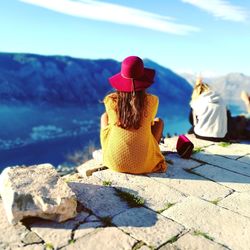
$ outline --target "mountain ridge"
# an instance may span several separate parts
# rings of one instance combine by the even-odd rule
[[[108,78],[120,71],[120,63],[112,59],[81,59],[68,56],[46,56],[34,54],[22,53],[0,53],[0,103],[14,104],[27,103],[61,105],[65,104],[84,105],[95,103],[102,99],[109,92],[113,90],[108,82]],[[172,103],[178,106],[184,106],[188,104],[192,89],[186,80],[172,71],[154,62],[149,59],[145,59],[145,66],[154,68],[156,71],[155,83],[150,87],[149,92],[158,95],[163,103]]]

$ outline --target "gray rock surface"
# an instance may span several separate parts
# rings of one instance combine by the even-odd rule
[[[137,196],[143,197],[145,201],[145,206],[146,206],[156,211],[163,209],[166,204],[171,203],[175,203],[180,201],[186,197],[182,193],[159,182],[157,182],[153,179],[143,175],[134,175],[130,174],[118,173],[108,170],[100,171],[93,174],[104,181],[109,181],[111,184],[113,186],[120,190],[131,193]],[[157,193],[159,195],[154,195]]]
[[[198,230],[212,238],[217,242],[224,245],[229,247],[231,249],[248,249],[250,244],[250,239],[249,235],[250,229],[250,219],[240,215],[236,216],[237,215],[233,212],[197,198],[190,196],[183,201],[170,208],[162,213],[163,215],[176,221],[185,226],[186,228]],[[187,211],[191,211],[188,214]]]
[[[177,241],[172,244],[168,244],[160,248],[159,250],[168,250],[172,249],[179,250],[177,249],[186,250],[201,250],[205,249],[210,250],[226,250],[227,248],[221,245],[216,243],[213,241],[206,238],[202,236],[197,235],[197,236],[191,233],[187,233],[179,238]]]
[[[232,189],[228,188],[217,183],[207,179],[201,176],[193,174],[182,169],[183,168],[178,168],[174,165],[171,165],[166,173],[154,173],[149,175],[157,181],[162,183],[179,191],[187,195],[191,195],[199,197],[210,201],[219,199],[223,198],[231,193]]]
[[[203,161],[212,165],[213,165],[238,173],[250,176],[250,171],[249,164],[244,163],[233,159],[229,159],[224,157],[205,152],[200,152],[202,153],[193,154],[192,157],[194,159]]]
[[[136,242],[136,240],[115,227],[108,227],[106,228],[97,230],[92,233],[85,236],[77,240],[72,244],[71,244],[64,248],[62,249],[69,250],[74,250],[78,249],[91,250],[131,250],[133,246]]]
[[[156,248],[169,240],[173,237],[179,234],[184,230],[183,226],[164,217],[163,216],[148,209],[142,207],[140,208],[134,208],[130,209],[125,212],[118,215],[114,217],[112,221],[116,226],[123,230],[127,233],[135,238],[144,242],[147,244]]]
[[[246,192],[242,193],[235,192],[222,200],[218,203],[220,207],[221,206],[224,207],[230,210],[245,216],[248,216],[250,219],[250,192]]]
[[[54,168],[49,164],[41,164],[41,165],[26,167],[9,167],[4,170],[1,175],[1,194],[4,206],[7,216],[9,222],[14,224],[26,217],[38,217],[58,221],[64,221],[75,216],[76,214],[76,206],[77,204],[75,195],[64,181],[59,176]]]
[[[214,181],[221,184],[222,185],[240,192],[250,191],[250,177],[233,172],[227,170],[222,168],[213,166],[208,164],[205,164],[193,170],[191,170],[198,174]]]
[[[240,144],[241,150],[230,146],[237,158],[229,156],[225,149],[221,155],[219,151],[209,154],[208,150],[218,150],[222,147],[216,143],[199,140],[190,136],[191,140],[204,149],[200,153],[194,154],[190,160],[181,159],[176,153],[168,153],[165,158],[172,161],[166,173],[156,173],[145,175],[134,175],[118,173],[107,170],[95,172],[91,177],[86,177],[86,169],[100,166],[94,161],[86,162],[82,170],[85,174],[77,173],[64,176],[62,178],[76,195],[78,202],[77,210],[78,214],[73,218],[65,222],[54,222],[38,218],[34,219],[28,218],[14,225],[9,224],[0,198],[0,250],[41,250],[58,249],[117,250],[135,249],[146,250],[152,249],[167,250],[186,250],[202,249],[221,250],[227,249],[234,250],[248,250],[250,245],[249,235],[250,229],[250,178],[247,174],[249,170],[249,153],[247,154],[246,144]],[[127,196],[122,197],[121,190],[141,197],[137,204],[145,199],[143,206],[132,208],[129,204],[131,197]],[[163,151],[169,151],[168,145],[162,144]],[[172,148],[175,148],[176,138],[172,138]]]

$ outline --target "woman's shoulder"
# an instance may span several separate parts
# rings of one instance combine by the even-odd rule
[[[117,99],[117,94],[115,93],[111,93],[107,95],[106,95],[104,99],[104,103],[113,102],[115,102]]]
[[[158,96],[151,94],[147,93],[146,96],[148,101],[152,103],[158,103],[159,101],[159,100]]]

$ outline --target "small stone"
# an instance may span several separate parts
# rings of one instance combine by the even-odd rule
[[[75,218],[73,219],[76,221],[80,223],[85,221],[86,219],[89,215],[89,213],[85,212],[79,212]]]
[[[107,169],[107,167],[103,166],[100,162],[93,159],[90,160],[81,165],[77,167],[77,170],[82,177],[87,176],[87,177],[92,175],[95,172]]]
[[[75,195],[57,173],[51,164],[42,164],[40,165],[25,167],[9,167],[4,170],[1,175],[2,185],[1,194],[8,220],[10,223],[14,224],[27,217],[38,217],[58,221],[64,221],[75,216],[76,214],[76,206],[77,204]]]
[[[22,241],[25,245],[32,244],[42,243],[42,239],[35,233],[34,232],[30,232],[28,233],[27,233],[23,239],[22,240]]]

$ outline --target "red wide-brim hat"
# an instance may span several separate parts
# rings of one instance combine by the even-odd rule
[[[121,72],[109,78],[109,81],[112,87],[119,91],[124,92],[130,92],[143,90],[147,88],[152,85],[153,81],[154,83],[155,70],[147,68],[145,68],[143,62],[139,57],[135,56],[129,56],[123,60],[121,67]]]

